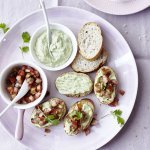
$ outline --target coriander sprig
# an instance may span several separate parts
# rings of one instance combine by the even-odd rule
[[[52,125],[58,125],[59,124],[59,120],[57,119],[55,119],[54,115],[50,115],[46,116],[45,120],[50,123],[52,123]]]
[[[19,47],[22,52],[27,53],[29,51],[29,47],[27,46],[21,46],[23,47]]]
[[[29,33],[27,32],[23,32],[22,34],[22,38],[24,42],[25,43],[29,43],[31,37]]]
[[[0,23],[0,28],[5,34],[9,29],[9,27],[4,23]]]
[[[125,122],[123,118],[121,117],[122,113],[123,112],[119,109],[115,109],[117,110],[111,111],[111,112],[107,114],[100,118],[102,119],[108,116],[113,115],[115,119],[116,117],[118,124],[122,125],[121,126],[125,124]]]
[[[27,32],[23,32],[21,36],[22,37],[23,45],[25,43],[29,43],[31,38],[30,34]],[[23,53],[27,53],[29,51],[29,47],[27,46],[23,46],[19,47],[20,49]]]
[[[117,117],[117,121],[119,123],[117,124],[124,125],[125,121],[124,120],[121,116],[122,115],[122,111],[119,109],[118,109],[114,111],[111,111],[111,113],[116,119]]]
[[[47,121],[47,122],[52,124],[53,125],[58,125],[59,124],[59,120],[54,118],[56,117],[52,114],[47,116],[46,116],[42,110],[41,110],[39,106],[38,108],[40,111],[44,116],[45,117],[45,121]]]
[[[81,112],[74,110],[70,115],[71,117],[76,119],[79,120],[82,118],[83,118],[83,114]]]

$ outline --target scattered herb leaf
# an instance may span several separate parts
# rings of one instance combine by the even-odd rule
[[[22,46],[24,47],[20,47],[20,50],[25,53],[27,53],[29,51],[29,47],[27,46]]]
[[[124,125],[124,119],[119,116],[117,116],[117,118],[118,124],[123,125]]]
[[[29,43],[31,37],[29,33],[27,32],[23,32],[22,34],[22,38],[24,42],[25,43]]]
[[[4,34],[5,33],[9,30],[9,26],[8,28],[7,25],[4,23],[0,23],[0,29],[3,30]]]
[[[117,120],[118,124],[123,125],[124,125],[125,121],[124,120],[121,116],[122,115],[122,111],[119,109],[116,110],[111,112],[112,115],[117,118]]]
[[[122,111],[118,109],[112,112],[114,114],[112,115],[118,116],[122,115]]]

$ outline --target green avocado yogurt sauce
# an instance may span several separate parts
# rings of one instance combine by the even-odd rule
[[[60,30],[52,29],[51,30],[51,41],[49,49],[48,46],[47,37],[47,33],[46,31],[41,34],[37,39],[34,46],[34,50],[37,57],[39,61],[43,64],[44,64],[49,67],[58,67],[66,63],[70,57],[72,52],[72,43],[71,39],[67,34]],[[50,55],[49,50],[50,50],[52,55]]]

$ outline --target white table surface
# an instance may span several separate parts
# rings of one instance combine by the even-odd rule
[[[150,84],[149,86],[150,80],[150,22],[150,8],[147,9],[139,13],[133,15],[125,16],[116,16],[105,14],[94,9],[89,6],[81,0],[59,0],[59,5],[64,5],[82,8],[92,12],[104,18],[114,25],[122,34],[125,38],[129,44],[131,48],[136,59],[139,75],[139,87],[136,104],[130,118],[127,123],[123,129],[114,139],[104,146],[101,150],[150,150]],[[0,0],[0,22],[4,22],[8,23],[10,27],[19,19],[24,16],[35,10],[39,9],[38,0]],[[0,150],[25,150],[25,148],[11,137],[8,134],[0,124]],[[47,7],[57,5],[57,0],[45,0],[47,4]],[[0,37],[2,37],[3,33],[0,33]]]

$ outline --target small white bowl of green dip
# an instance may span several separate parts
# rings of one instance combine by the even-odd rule
[[[36,30],[31,39],[30,46],[30,52],[33,59],[39,66],[47,70],[54,71],[61,70],[65,68],[71,64],[75,57],[77,52],[77,41],[75,36],[71,30],[67,27],[61,24],[56,23],[52,23],[50,24],[51,40],[50,45],[48,49],[47,34],[46,26],[43,26]],[[50,49],[50,53],[49,51]]]

